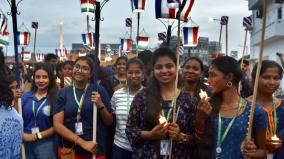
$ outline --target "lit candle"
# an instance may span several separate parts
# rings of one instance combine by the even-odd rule
[[[274,134],[271,138],[272,141],[279,141],[280,139],[275,135]]]
[[[205,96],[205,99],[208,99],[208,96],[206,92],[201,89],[199,95],[202,100]]]
[[[167,119],[163,116],[160,115],[159,120],[159,122],[160,124],[165,123],[166,126],[167,122]]]

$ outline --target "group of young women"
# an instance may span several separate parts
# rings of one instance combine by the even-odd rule
[[[32,88],[30,92],[25,93],[21,96],[24,122],[24,131],[23,140],[25,147],[26,157],[30,159],[72,158],[81,159],[89,159],[95,154],[98,159],[107,159],[110,148],[107,143],[110,137],[108,126],[115,125],[114,139],[111,153],[113,159],[147,158],[152,159],[163,159],[171,155],[173,159],[188,159],[192,158],[201,159],[219,158],[226,159],[255,158],[284,158],[284,148],[281,144],[281,140],[284,140],[284,105],[282,100],[274,96],[274,92],[279,88],[283,73],[282,67],[274,61],[264,60],[261,66],[252,131],[252,140],[246,139],[252,98],[243,98],[239,93],[238,86],[243,74],[238,62],[233,58],[225,56],[213,60],[208,71],[208,86],[203,79],[204,69],[202,61],[195,57],[191,57],[184,63],[182,73],[182,87],[176,88],[175,82],[178,69],[176,55],[170,48],[159,48],[152,54],[152,74],[147,80],[147,85],[142,84],[145,78],[143,63],[138,59],[128,59],[124,57],[119,58],[114,65],[117,71],[110,81],[114,92],[113,94],[108,93],[100,83],[93,80],[93,76],[99,66],[94,66],[92,59],[88,57],[79,57],[72,66],[72,84],[58,90],[56,86],[55,77],[52,67],[46,64],[39,64],[35,67],[32,82]],[[97,107],[97,119],[96,143],[92,142],[93,130],[93,107]],[[199,96],[201,90],[207,92],[209,98]],[[252,82],[256,78],[256,65],[252,72]],[[271,139],[276,136],[280,139],[276,142]],[[176,109],[173,108],[176,103]]]

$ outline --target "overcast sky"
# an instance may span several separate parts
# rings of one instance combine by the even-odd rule
[[[25,49],[29,50],[33,50],[34,34],[34,29],[31,28],[31,21],[39,21],[39,26],[37,37],[36,52],[54,52],[54,49],[59,47],[59,23],[64,22],[64,45],[70,51],[72,43],[82,43],[81,34],[82,33],[86,32],[86,16],[80,12],[80,0],[24,0],[19,4],[18,9],[21,13],[18,17],[18,29],[22,31],[27,30],[23,27],[19,28],[23,22],[31,33],[30,45]],[[195,3],[190,14],[191,18],[200,26],[200,36],[205,36],[209,37],[210,41],[218,41],[219,37],[219,32],[220,26],[218,21],[211,22],[207,19],[210,17],[219,18],[224,15],[229,16],[229,23],[228,27],[229,37],[229,51],[234,50],[241,51],[244,39],[244,29],[242,26],[242,18],[251,14],[248,8],[246,0],[195,0]],[[125,18],[130,17],[133,19],[134,28],[133,29],[133,35],[136,35],[137,24],[136,19],[137,15],[131,12],[130,0],[110,0],[103,9],[101,16],[105,19],[101,23],[101,38],[103,43],[119,43],[119,38],[125,36],[125,33],[130,29],[125,27]],[[140,29],[144,28],[148,36],[150,36],[150,46],[154,48],[157,44],[157,33],[159,32],[166,31],[164,25],[159,21],[155,19],[155,0],[148,0],[146,11],[141,14]],[[11,16],[8,16],[8,30],[10,33],[10,45],[8,48],[9,55],[12,55],[14,51],[13,45],[12,28],[12,21]],[[6,14],[10,9],[7,0],[0,0],[0,7]],[[94,30],[95,21],[91,21],[90,23]],[[225,43],[225,31],[222,37],[222,42]],[[176,35],[177,30],[174,30],[172,34]],[[225,47],[223,44],[223,52],[225,51]]]

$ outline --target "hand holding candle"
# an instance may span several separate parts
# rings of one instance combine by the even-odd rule
[[[267,139],[267,144],[266,142],[267,148],[270,152],[274,151],[279,148],[281,147],[282,143],[282,141],[276,136],[278,135],[275,135],[271,136],[271,137]]]
[[[167,125],[167,120],[164,116],[160,115],[159,118],[159,123],[161,124],[165,123],[164,126]]]

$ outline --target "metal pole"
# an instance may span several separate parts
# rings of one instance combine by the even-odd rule
[[[219,42],[218,41],[220,52],[222,52],[221,48],[221,44],[222,30],[222,25],[223,27],[222,23],[220,29]]]
[[[89,33],[89,15],[87,15],[87,33]]]
[[[226,26],[226,56],[228,56],[228,23]]]
[[[34,47],[33,48],[34,57],[35,57],[35,46],[36,46],[37,29],[35,28],[35,38],[34,38]],[[34,66],[35,61],[33,60],[32,64],[33,63],[33,66]],[[35,58],[34,58],[35,59]]]
[[[98,57],[99,51],[99,45],[100,29],[100,22],[101,16],[100,18],[101,14],[100,16],[101,12],[101,7],[100,2],[96,1],[96,5],[95,18],[95,56]]]
[[[136,56],[138,56],[138,40],[140,29],[139,30],[140,26],[140,12],[138,12],[137,17],[137,31],[136,44],[137,42],[136,49]]]
[[[170,46],[170,42],[171,36],[172,25],[168,25],[167,32],[167,46],[169,47]]]
[[[11,0],[11,10],[12,16],[13,28],[14,40],[14,44],[15,60],[15,70],[17,85],[17,89],[20,89],[20,80],[19,63],[18,54],[17,37],[17,31],[18,33],[17,26],[17,8],[15,0]]]

